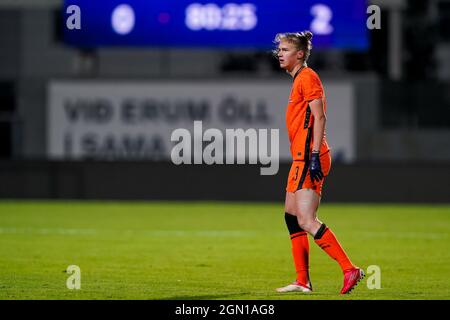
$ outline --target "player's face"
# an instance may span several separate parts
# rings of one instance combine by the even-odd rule
[[[278,55],[279,63],[281,68],[286,70],[289,71],[293,70],[295,66],[299,64],[301,62],[302,54],[303,52],[296,49],[294,44],[291,43],[287,41],[281,41],[278,47]]]

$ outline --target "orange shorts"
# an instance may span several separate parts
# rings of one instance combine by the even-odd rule
[[[293,161],[288,177],[286,191],[294,193],[298,190],[303,189],[312,189],[321,197],[324,179],[318,181],[312,182],[309,172],[309,162],[301,161]],[[331,165],[331,156],[329,151],[320,156],[321,167],[324,177],[328,175],[330,171]]]

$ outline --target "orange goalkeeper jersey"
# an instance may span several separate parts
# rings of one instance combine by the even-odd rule
[[[309,159],[313,144],[313,127],[314,119],[309,106],[309,102],[315,99],[322,98],[325,113],[326,111],[326,99],[321,81],[317,73],[308,67],[303,67],[294,77],[293,83],[286,112],[286,122],[291,149],[291,154],[294,161],[301,160],[305,161]],[[326,138],[325,131],[320,148],[320,155],[330,150]]]

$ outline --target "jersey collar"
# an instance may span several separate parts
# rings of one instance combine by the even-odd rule
[[[300,73],[301,71],[307,67],[308,66],[302,65],[304,66],[300,66],[302,67],[298,69],[293,78],[293,80],[294,82],[296,78]]]

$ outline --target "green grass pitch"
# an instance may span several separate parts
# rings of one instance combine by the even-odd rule
[[[369,274],[350,295],[342,296],[338,294],[342,284],[342,276],[339,266],[324,253],[310,238],[311,256],[311,278],[315,292],[311,294],[278,294],[273,289],[287,284],[295,279],[289,238],[284,221],[282,204],[199,202],[32,202],[2,201],[0,207],[0,299],[266,299],[450,299],[450,206],[346,204],[322,204],[318,217],[332,228],[354,263],[366,270],[371,265],[379,265],[381,272],[381,289],[368,289]],[[65,271],[70,264],[81,268],[81,290],[70,290],[65,286],[68,275]]]

